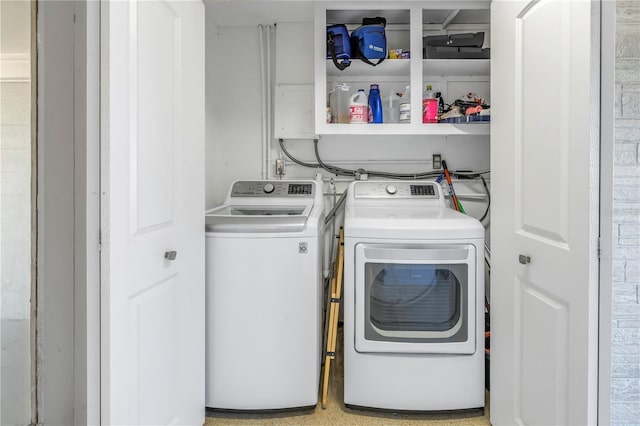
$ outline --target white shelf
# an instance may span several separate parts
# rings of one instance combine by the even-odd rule
[[[325,123],[318,130],[318,134],[333,135],[397,135],[401,134],[408,135],[458,136],[481,136],[490,134],[490,123],[476,123],[454,124],[447,123],[427,124],[420,123],[416,124],[408,123],[366,124],[347,124]]]
[[[426,59],[422,61],[423,63],[423,76],[490,76],[490,59]]]
[[[490,123],[453,123],[423,124],[421,114],[422,106],[420,96],[411,96],[412,123],[355,124],[327,124],[325,115],[329,86],[339,83],[346,83],[356,88],[375,83],[383,83],[385,88],[403,88],[410,85],[412,94],[422,94],[426,83],[434,84],[446,100],[472,90],[487,98],[490,75],[490,59],[422,59],[422,53],[425,33],[424,26],[428,26],[427,32],[443,31],[445,26],[457,24],[456,31],[474,31],[488,27],[490,3],[484,0],[477,2],[430,2],[425,0],[420,2],[397,1],[373,2],[345,1],[315,2],[314,34],[315,110],[314,115],[315,133],[321,135],[381,135],[385,136],[404,135],[467,136],[488,136],[490,132]],[[387,59],[377,66],[371,66],[355,58],[349,67],[341,71],[326,56],[326,23],[342,22],[357,25],[365,16],[385,16],[389,25],[388,42],[394,46],[403,46],[414,55],[409,59]]]
[[[361,77],[367,78],[390,77],[399,77],[404,80],[408,80],[410,73],[410,59],[386,59],[380,64],[376,66],[372,66],[358,59],[353,59],[350,66],[344,70],[340,70],[334,65],[332,60],[327,60],[327,77],[338,77],[346,79],[360,78]]]

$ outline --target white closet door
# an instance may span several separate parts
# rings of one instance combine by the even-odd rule
[[[512,424],[543,425],[595,424],[597,404],[597,287],[599,80],[599,2],[562,0],[535,0],[531,1],[493,1],[492,6],[492,55],[491,66],[492,94],[491,162],[492,166],[492,243],[491,420],[494,425]]]
[[[141,1],[106,1],[102,3],[102,256],[101,413],[103,424],[202,424],[204,420],[204,130],[204,7],[202,1],[145,0]]]

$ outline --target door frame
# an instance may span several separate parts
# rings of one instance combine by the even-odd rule
[[[66,424],[73,422],[74,383],[66,378],[74,376],[75,362],[74,332],[75,324],[75,218],[75,130],[74,91],[75,80],[74,59],[75,28],[73,23],[74,7],[72,3],[60,2],[53,7],[51,2],[39,1],[37,16],[37,186],[37,194],[36,315],[36,422]]]
[[[74,233],[73,262],[74,285],[73,308],[76,312],[74,323],[69,327],[61,322],[56,325],[60,330],[75,336],[73,350],[75,361],[72,371],[57,378],[45,370],[38,374],[39,380],[48,380],[53,384],[63,385],[67,377],[74,376],[74,406],[65,409],[75,411],[75,424],[99,424],[100,414],[100,273],[99,232],[100,214],[99,193],[100,163],[99,114],[100,98],[94,94],[100,79],[100,2],[74,2],[76,22],[74,44],[77,77],[84,72],[84,78],[76,78],[75,85],[75,122],[66,122],[74,131],[74,181],[77,188],[69,188],[67,195],[73,197],[74,228],[68,231]],[[611,324],[612,222],[613,154],[613,110],[615,23],[615,2],[604,0],[601,4],[601,154],[600,159],[601,193],[600,231],[601,239],[599,318],[599,344],[598,424],[608,424],[610,419]],[[46,49],[40,42],[37,47],[39,55],[37,81],[40,101],[48,86],[56,84],[55,79],[64,79],[64,75],[52,75],[46,61],[53,61],[54,51],[66,43],[59,35],[60,28],[74,28],[74,23],[56,21],[56,34],[44,25],[55,18],[49,9],[40,6],[47,1],[38,0],[37,34],[49,42]],[[61,220],[39,210],[38,259],[55,254],[61,247],[42,246],[47,229],[59,227]],[[38,110],[38,142],[56,137],[52,130],[42,127],[42,120],[55,108],[42,105]],[[64,387],[56,386],[44,388],[39,385],[38,392],[41,398],[54,401]],[[60,177],[43,169],[38,171],[39,179],[50,182],[59,181]],[[39,154],[38,162],[41,167],[53,165],[55,159]],[[46,312],[39,312],[38,334],[42,333],[42,323],[48,321]],[[44,296],[39,306],[55,303],[55,297]],[[40,206],[48,188],[40,186]],[[48,417],[46,409],[38,405],[38,415]],[[48,276],[46,267],[41,265],[38,276]],[[47,278],[47,285],[57,286],[62,283]],[[41,355],[53,350],[44,345]],[[68,97],[57,101],[67,101],[74,96],[69,92]],[[44,81],[44,67],[50,80]],[[64,164],[69,158],[55,160]],[[86,67],[79,66],[85,59]]]
[[[36,329],[36,400],[33,420],[39,424],[100,424],[100,271],[99,267],[100,193],[100,120],[100,49],[99,2],[50,1],[36,0],[37,15],[36,22],[37,42],[35,59],[37,90],[37,215]]]
[[[100,424],[101,342],[101,280],[100,276],[101,184],[100,178],[101,164],[101,118],[101,78],[100,1],[75,2],[75,58],[76,68],[75,95],[76,151],[75,155],[76,173],[76,248],[75,252],[76,268],[75,320],[76,324],[74,378],[74,420],[76,424]]]
[[[599,251],[600,258],[599,281],[599,306],[598,373],[598,424],[606,425],[610,424],[611,416],[611,360],[612,332],[611,325],[612,317],[613,235],[613,202],[614,156],[615,100],[615,35],[616,1],[602,0],[600,4],[600,164],[600,228]]]
[[[590,264],[588,265],[590,276],[589,283],[591,298],[588,306],[590,330],[587,349],[590,353],[589,370],[588,404],[587,408],[589,421],[600,424],[609,424],[610,399],[609,394],[611,365],[611,256],[613,167],[613,92],[615,86],[613,82],[615,25],[615,1],[603,0],[591,0],[590,11],[592,22],[589,41],[591,46],[592,58],[590,66],[590,85],[591,95],[589,105],[590,136],[584,143],[589,143],[591,152],[589,200],[589,226],[590,230],[589,253]],[[528,4],[536,4],[535,0]]]

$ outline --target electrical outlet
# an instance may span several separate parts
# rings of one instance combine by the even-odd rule
[[[432,157],[433,169],[441,169],[442,167],[441,160],[442,162],[441,154],[433,154]]]
[[[280,176],[284,176],[285,174],[285,163],[284,159],[276,159],[275,172],[276,175]]]

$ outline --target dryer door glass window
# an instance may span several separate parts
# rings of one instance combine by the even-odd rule
[[[468,263],[422,263],[368,262],[364,264],[365,304],[365,336],[366,340],[412,342],[461,342],[467,340],[467,325],[466,316],[468,300]]]

